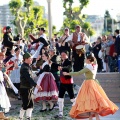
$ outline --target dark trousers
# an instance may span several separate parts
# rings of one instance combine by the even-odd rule
[[[59,98],[64,98],[65,92],[67,91],[70,98],[71,99],[75,98],[74,97],[73,84],[62,84],[61,82],[59,92]]]
[[[74,72],[77,72],[81,70],[82,68],[83,70],[84,64],[85,55],[83,53],[80,57],[76,52],[76,50],[73,50],[73,55],[74,65],[73,66]]]
[[[97,61],[98,67],[98,71],[102,71],[103,68],[102,59],[101,59],[97,56],[95,56]]]
[[[55,79],[56,84],[59,91],[60,83],[60,78],[58,74],[54,74],[53,72],[53,75]]]
[[[24,88],[20,88],[20,93],[22,101],[22,106],[24,110],[26,110],[30,108],[33,108],[34,103],[33,100],[32,93],[33,95],[33,90],[31,89]]]

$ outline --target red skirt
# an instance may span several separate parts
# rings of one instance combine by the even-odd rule
[[[37,89],[36,87],[34,92],[35,96],[35,100],[36,102],[40,100],[47,100],[45,101],[50,100],[56,101],[58,98],[58,91],[56,83],[53,75],[51,75],[53,74],[49,72],[45,72],[43,73],[39,76],[38,82],[37,80],[37,85],[41,86],[42,87],[42,91],[37,90]]]

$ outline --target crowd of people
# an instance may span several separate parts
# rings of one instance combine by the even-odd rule
[[[81,26],[75,25],[75,31],[71,34],[69,33],[69,29],[67,28],[64,29],[64,34],[59,39],[55,33],[54,37],[50,40],[48,40],[45,33],[46,32],[44,28],[39,28],[39,37],[37,38],[31,34],[29,36],[30,40],[28,41],[24,40],[19,33],[16,37],[11,36],[12,31],[10,26],[6,26],[6,32],[3,37],[3,40],[1,44],[0,63],[0,75],[1,73],[0,82],[0,108],[2,112],[0,112],[0,119],[8,119],[5,117],[3,112],[8,112],[10,107],[9,97],[8,99],[7,92],[9,91],[8,87],[10,85],[18,99],[18,100],[22,100],[22,107],[20,111],[19,119],[22,120],[26,111],[27,120],[31,119],[33,108],[33,98],[35,102],[42,101],[42,108],[39,112],[52,111],[57,104],[59,109],[59,114],[54,116],[56,118],[63,118],[64,98],[65,93],[67,92],[73,105],[73,106],[69,114],[73,118],[79,119],[80,118],[89,118],[90,120],[94,117],[96,117],[96,120],[100,120],[99,115],[104,116],[115,113],[119,109],[115,104],[111,102],[100,85],[95,79],[96,73],[99,72],[120,72],[120,65],[119,61],[120,55],[120,41],[119,30],[115,30],[115,36],[112,35],[99,37],[97,38],[96,42],[91,44],[86,34],[82,30]],[[86,76],[86,80],[83,84],[81,88],[78,92],[76,99],[73,88],[75,86],[73,80],[72,76],[77,75],[83,74],[84,72]],[[47,109],[46,102],[50,105],[49,109]]]

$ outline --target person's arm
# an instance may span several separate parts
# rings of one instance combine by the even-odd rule
[[[35,41],[37,39],[31,34],[29,35],[32,40]]]
[[[62,67],[62,69],[66,69],[70,71],[72,70],[72,62],[70,61],[68,61],[66,65],[67,66]]]
[[[63,75],[67,75],[76,76],[83,74],[89,71],[89,69],[87,68],[85,68],[77,72],[71,72],[69,73],[63,72]]]
[[[35,39],[37,40],[34,40],[31,44],[37,43],[41,41],[39,39]]]

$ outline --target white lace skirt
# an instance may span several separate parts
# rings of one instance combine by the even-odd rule
[[[17,69],[15,69],[11,72],[10,77],[11,81],[14,83],[20,83],[20,67]]]
[[[7,95],[5,87],[3,83],[0,83],[0,107],[6,110],[5,111],[7,110],[8,112],[10,107],[11,107],[9,99]]]

